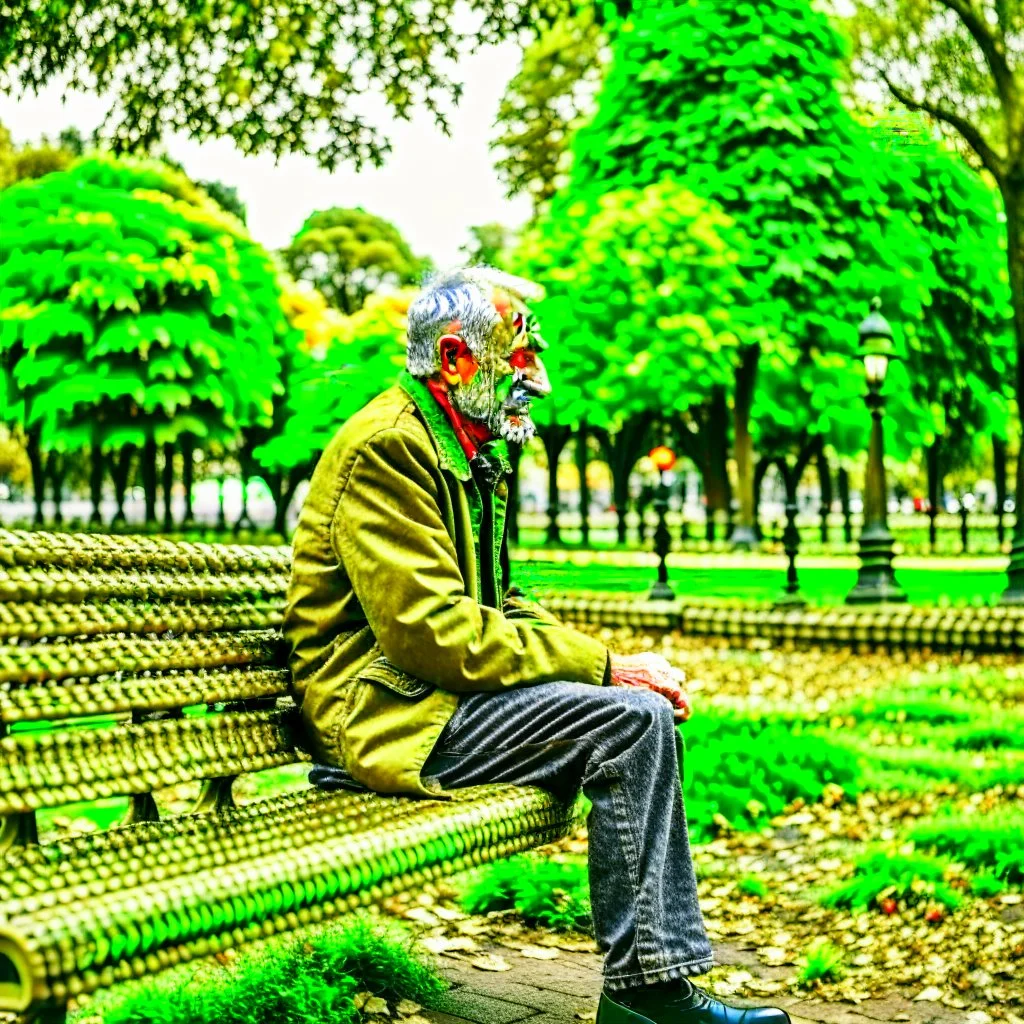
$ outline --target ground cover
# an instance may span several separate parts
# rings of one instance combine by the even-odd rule
[[[515,583],[534,594],[574,592],[581,595],[589,592],[643,594],[649,591],[657,575],[653,565],[576,564],[535,559],[515,561],[513,568]],[[775,601],[785,586],[785,566],[781,561],[778,568],[751,567],[739,559],[733,564],[705,566],[698,560],[680,566],[682,558],[670,560],[669,581],[679,598],[719,601]],[[913,604],[992,604],[998,602],[1007,585],[1004,568],[971,568],[969,561],[952,573],[946,564],[935,568],[898,568],[897,578]],[[801,596],[811,604],[822,606],[842,604],[857,580],[856,569],[848,564],[835,567],[811,567],[798,565]]]

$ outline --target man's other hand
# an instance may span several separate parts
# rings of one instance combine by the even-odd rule
[[[672,666],[663,656],[650,652],[631,655],[611,654],[611,685],[644,687],[660,694],[668,699],[676,709],[675,716],[678,721],[686,721],[691,713],[690,699],[682,688],[686,680],[684,672]]]

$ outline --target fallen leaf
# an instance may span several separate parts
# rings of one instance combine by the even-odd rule
[[[532,946],[525,946],[520,949],[520,955],[530,958],[540,960],[551,960],[559,957],[559,952],[557,948]]]
[[[914,1001],[924,1001],[937,1002],[941,1000],[942,996],[942,990],[935,986],[929,986],[924,989],[914,997]]]
[[[470,961],[471,965],[477,969],[490,972],[504,972],[512,969],[510,964],[502,957],[496,954],[485,953],[474,958]]]

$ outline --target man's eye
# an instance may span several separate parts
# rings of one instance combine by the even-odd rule
[[[530,350],[526,348],[519,348],[513,352],[509,359],[509,364],[516,369],[524,369],[530,366],[534,365],[535,360],[534,353]]]

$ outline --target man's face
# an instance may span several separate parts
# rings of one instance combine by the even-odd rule
[[[534,436],[536,429],[530,414],[531,400],[550,394],[551,387],[539,352],[547,346],[541,337],[534,318],[502,292],[496,292],[494,302],[502,321],[494,330],[479,360],[462,353],[460,366],[459,350],[453,342],[446,342],[448,337],[460,341],[454,333],[440,340],[443,375],[449,383],[449,393],[453,407],[465,417],[485,425],[493,436],[521,445]],[[457,381],[443,371],[454,363],[458,374]]]

